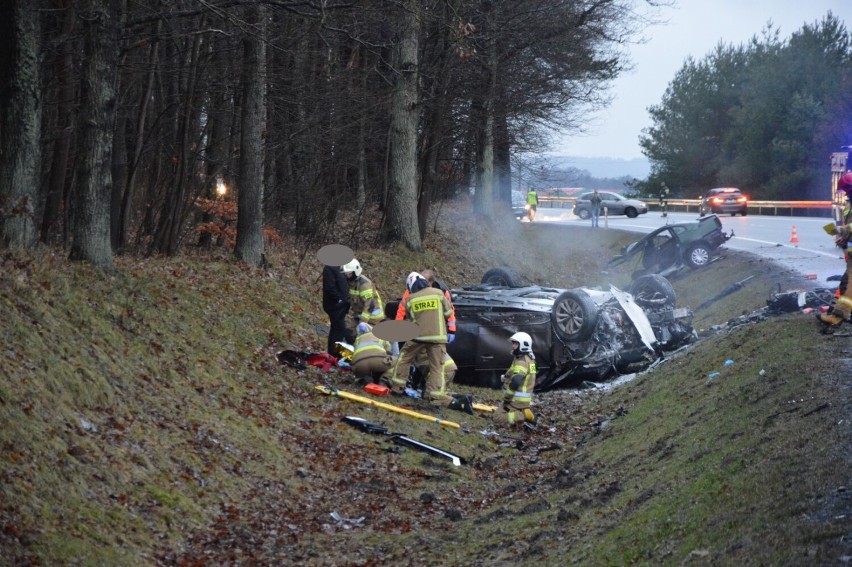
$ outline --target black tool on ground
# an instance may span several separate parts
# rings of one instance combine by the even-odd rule
[[[362,418],[354,416],[346,416],[342,418],[343,421],[360,429],[365,432],[389,436],[392,441],[399,444],[404,444],[430,453],[448,458],[455,466],[459,466],[464,463],[464,459],[458,456],[400,434],[390,433],[387,427],[372,423]]]
[[[756,276],[752,275],[731,285],[717,295],[698,306],[695,310],[695,312],[702,310],[708,307],[712,304],[721,299],[744,287],[745,283]]]

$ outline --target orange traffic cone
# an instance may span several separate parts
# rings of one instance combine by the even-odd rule
[[[790,241],[792,244],[796,245],[799,243],[799,239],[797,234],[797,230],[795,225],[793,225],[792,228],[792,233]]]

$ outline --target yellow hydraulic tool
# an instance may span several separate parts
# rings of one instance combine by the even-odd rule
[[[376,401],[366,397],[360,396],[323,385],[319,385],[314,388],[325,395],[332,395],[384,409],[398,413],[425,420],[448,427],[459,429],[460,425],[454,422],[445,420],[429,415],[416,412],[390,404]]]

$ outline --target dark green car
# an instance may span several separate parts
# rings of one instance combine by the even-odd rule
[[[684,266],[694,269],[706,266],[711,260],[711,253],[721,245],[734,236],[733,230],[729,235],[722,231],[722,224],[717,215],[713,214],[694,221],[667,225],[655,230],[637,241],[624,247],[619,255],[612,259],[609,264],[615,266],[633,260],[637,265],[637,270],[633,272],[633,277],[654,273],[665,275],[670,274]]]

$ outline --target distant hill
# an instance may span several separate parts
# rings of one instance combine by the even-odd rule
[[[617,178],[625,176],[630,176],[641,180],[647,178],[650,173],[650,162],[645,158],[638,158],[628,159],[600,157],[556,156],[552,156],[548,159],[554,166],[562,168],[574,168],[588,171],[593,177],[606,178]]]

